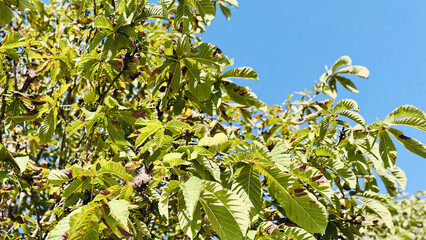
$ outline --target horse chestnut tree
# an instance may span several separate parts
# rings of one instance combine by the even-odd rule
[[[426,113],[411,105],[400,106],[380,121],[368,124],[359,113],[357,102],[351,99],[336,100],[338,84],[356,93],[351,76],[367,78],[370,72],[365,67],[354,65],[349,57],[343,56],[330,66],[313,87],[298,97],[289,97],[282,106],[267,106],[247,87],[240,86],[231,80],[238,78],[258,80],[258,74],[250,67],[232,67],[233,62],[217,46],[201,41],[202,34],[220,10],[229,19],[232,7],[238,6],[237,0],[162,0],[156,4],[142,0],[85,0],[65,1],[51,0],[49,5],[40,0],[0,0],[0,144],[0,207],[0,239],[195,239],[215,238],[226,240],[255,239],[353,239],[358,236],[369,237],[394,235],[404,227],[394,228],[398,206],[393,199],[407,185],[404,173],[397,165],[396,142],[403,144],[408,151],[426,158],[426,145],[403,134],[397,127],[403,124],[426,132]],[[387,188],[379,191],[377,181],[382,181]]]

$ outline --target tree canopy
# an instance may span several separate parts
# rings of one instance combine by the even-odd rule
[[[216,46],[202,41],[202,34],[218,12],[230,19],[232,7],[238,7],[237,0],[162,0],[157,3],[144,0],[101,0],[51,1],[49,5],[40,0],[0,0],[0,83],[1,87],[0,128],[0,239],[205,239],[215,237],[225,240],[252,239],[353,239],[361,236],[375,238],[393,236],[408,239],[425,237],[424,202],[419,194],[409,199],[395,201],[407,184],[404,172],[397,165],[396,141],[414,154],[426,158],[426,145],[406,135],[397,127],[403,125],[426,131],[426,113],[412,105],[400,106],[377,122],[367,123],[360,114],[357,102],[351,99],[337,100],[337,84],[352,92],[358,92],[353,80],[370,76],[367,67],[353,65],[349,56],[344,56],[328,67],[311,89],[289,95],[281,106],[267,106],[248,88],[234,83],[234,79],[259,80],[258,74],[250,67],[232,67],[233,61]],[[386,189],[379,189],[378,181],[384,182]]]

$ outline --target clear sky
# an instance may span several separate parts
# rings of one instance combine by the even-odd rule
[[[204,41],[217,45],[228,56],[235,59],[235,66],[251,66],[258,72],[260,81],[238,81],[239,84],[250,86],[260,99],[271,105],[281,104],[288,94],[305,89],[310,89],[324,71],[324,65],[330,65],[341,56],[346,55],[351,57],[354,65],[364,65],[370,69],[370,79],[355,79],[355,84],[361,93],[353,94],[344,89],[339,89],[339,98],[353,98],[359,103],[361,113],[369,124],[377,119],[383,120],[386,115],[400,105],[412,104],[426,111],[426,1],[422,0],[403,1],[399,0],[365,0],[349,1],[327,0],[309,0],[303,1],[291,0],[239,0],[239,9],[233,9],[233,16],[229,22],[220,13],[202,37]],[[426,160],[406,150],[395,140],[398,152],[397,165],[403,169],[407,175],[408,181],[406,192],[412,193],[426,189]],[[426,133],[421,131],[404,127],[397,127],[406,135],[426,143]]]

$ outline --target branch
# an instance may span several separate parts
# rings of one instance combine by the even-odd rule
[[[0,145],[3,141],[3,137],[2,135],[3,129],[3,122],[5,114],[6,106],[6,96],[9,85],[10,76],[9,73],[6,73],[6,81],[3,87],[4,88],[2,96],[2,100],[0,114],[0,126],[1,124],[0,133]]]
[[[293,124],[297,125],[301,125],[308,121],[309,120],[313,118],[315,118],[321,115],[322,110],[318,110],[317,112],[310,114],[306,116],[300,121],[289,121]]]

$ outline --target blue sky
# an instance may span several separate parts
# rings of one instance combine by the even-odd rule
[[[354,65],[364,65],[370,69],[370,79],[355,79],[355,84],[361,93],[353,94],[343,89],[339,89],[339,98],[353,98],[359,103],[361,113],[369,124],[377,119],[383,120],[386,115],[400,105],[412,104],[426,111],[426,1],[367,0],[349,1],[325,0],[288,1],[278,0],[239,0],[239,9],[233,9],[233,16],[229,22],[220,13],[202,37],[204,41],[217,45],[228,56],[235,59],[235,66],[251,66],[258,72],[260,81],[237,81],[242,85],[250,86],[261,100],[271,105],[282,103],[288,94],[310,88],[324,71],[324,65],[330,65],[341,56],[346,55],[351,57]],[[395,141],[398,152],[397,165],[406,172],[408,180],[406,191],[411,193],[426,189],[426,160],[405,150],[403,146]],[[426,143],[426,133],[405,127],[397,127],[407,135]]]

